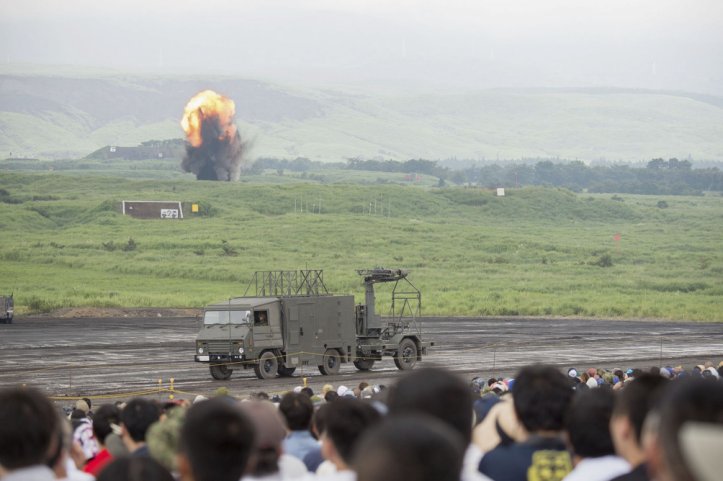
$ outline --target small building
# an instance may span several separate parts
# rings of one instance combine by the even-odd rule
[[[135,218],[144,219],[183,219],[183,212],[181,202],[177,201],[128,201],[124,200],[122,203],[122,211],[124,215],[128,215]]]

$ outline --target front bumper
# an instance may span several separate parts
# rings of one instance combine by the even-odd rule
[[[212,352],[211,354],[195,355],[194,358],[195,362],[210,362],[217,363],[221,362],[226,363],[236,363],[245,361],[245,355],[214,354]]]

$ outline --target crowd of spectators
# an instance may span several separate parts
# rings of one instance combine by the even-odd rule
[[[310,387],[298,387],[282,395],[255,393],[238,400],[228,394],[162,403],[145,397],[93,407],[91,398],[79,399],[67,413],[59,410],[43,393],[29,387],[0,389],[0,480],[5,481],[157,481],[283,481],[287,480],[372,481],[710,481],[721,479],[723,441],[723,361],[716,367],[709,363],[688,369],[670,366],[647,369],[560,369],[545,365],[527,365],[512,378],[475,378],[470,381],[440,368],[424,368],[405,373],[389,388],[364,382],[355,387],[324,385],[317,395]]]

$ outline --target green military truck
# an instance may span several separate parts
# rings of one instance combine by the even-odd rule
[[[0,295],[0,323],[6,323],[11,324],[13,320],[14,310],[14,303],[13,294],[9,295]]]
[[[208,363],[212,378],[219,380],[229,379],[233,370],[253,368],[259,379],[291,375],[300,367],[317,366],[323,375],[337,374],[342,363],[353,363],[358,370],[368,370],[384,356],[392,356],[398,369],[411,369],[433,343],[423,339],[420,325],[417,320],[421,307],[421,294],[407,279],[407,272],[401,270],[373,269],[356,271],[363,277],[366,288],[365,304],[355,305],[352,295],[330,295],[325,287],[322,270],[278,271],[260,271],[255,273],[244,296],[207,306],[203,314],[203,324],[196,338],[195,362]],[[384,320],[374,310],[374,284],[393,281],[391,317]]]

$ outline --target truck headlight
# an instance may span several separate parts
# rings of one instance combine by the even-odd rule
[[[244,349],[243,347],[239,347],[238,352],[240,353],[238,354],[242,354],[244,353]]]
[[[198,353],[201,354],[203,354],[204,350],[203,347],[199,347],[198,349]]]

